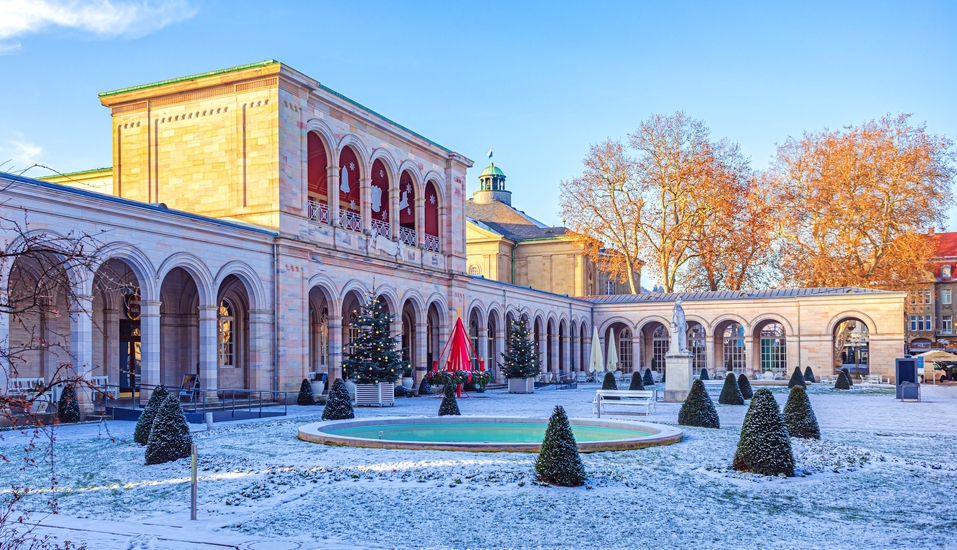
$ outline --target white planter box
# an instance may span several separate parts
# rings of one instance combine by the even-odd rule
[[[508,378],[508,389],[509,393],[534,393],[534,378]]]
[[[394,405],[394,383],[379,383],[377,384],[356,384],[356,406],[377,406]]]

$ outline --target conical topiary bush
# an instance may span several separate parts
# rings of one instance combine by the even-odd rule
[[[424,375],[419,385],[418,392],[419,395],[431,395],[433,390],[431,385],[428,380],[428,375]]]
[[[702,368],[700,372],[700,380],[705,381],[711,380],[710,379],[710,377],[706,368]]]
[[[135,429],[133,438],[134,442],[145,446],[148,442],[153,423],[160,405],[170,393],[163,384],[155,387],[146,405],[137,422]]]
[[[618,390],[617,384],[613,374],[610,372],[606,372],[603,378],[602,390]],[[618,397],[613,396],[611,397],[603,397],[603,399],[608,400],[619,400]]]
[[[790,391],[789,397],[783,411],[783,417],[790,436],[807,439],[820,439],[820,428],[813,411],[806,390],[800,386],[795,386]]]
[[[850,390],[850,383],[849,378],[844,371],[840,371],[837,378],[834,388],[841,390]]]
[[[550,419],[535,467],[540,481],[554,485],[569,487],[579,486],[583,485],[586,478],[586,474],[568,418],[562,406],[556,406]]]
[[[147,465],[166,463],[190,456],[192,440],[187,422],[178,397],[168,394],[158,407],[148,441],[145,456]]]
[[[745,403],[744,398],[733,373],[729,372],[725,379],[719,399],[719,404],[732,405],[744,405]]]
[[[300,390],[297,399],[297,404],[303,406],[315,404],[315,400],[311,385],[307,379],[304,379],[301,384]]]
[[[848,368],[846,367],[845,367],[841,369],[842,371],[845,375],[846,376],[848,385],[852,387],[854,384],[852,376]]]
[[[795,367],[795,368],[789,381],[788,386],[790,388],[797,386],[806,387],[806,383],[799,367]]]
[[[629,390],[645,390],[642,378],[642,374],[637,371],[633,373],[629,388]]]
[[[739,389],[744,399],[750,399],[753,397],[753,393],[751,385],[749,380],[745,374],[741,373],[737,378]]]
[[[733,466],[735,470],[770,476],[784,475],[791,478],[794,474],[794,461],[788,431],[781,413],[772,393],[766,389],[759,389],[755,393],[743,424],[737,449],[733,462]]]
[[[719,418],[713,403],[705,388],[704,383],[700,380],[695,380],[692,385],[691,389],[679,412],[678,421],[679,425],[711,428],[720,428]]]
[[[440,405],[438,416],[457,415],[461,415],[455,394],[455,388],[454,384],[445,384],[444,396]]]
[[[62,423],[75,423],[80,421],[80,410],[76,390],[74,384],[70,383],[65,386],[60,396],[57,406],[56,412],[58,421]]]
[[[804,378],[806,382],[811,383],[816,383],[816,379],[812,370],[810,366],[807,366],[804,372]]]
[[[334,420],[351,419],[355,418],[350,395],[344,382],[341,378],[337,378],[330,389],[322,416],[322,420]]]
[[[643,377],[642,381],[644,386],[651,386],[655,385],[654,377],[652,372],[650,368],[646,368]]]
[[[665,369],[661,371],[661,378],[660,382],[663,383],[667,382],[666,381],[666,376],[667,368],[665,368]]]

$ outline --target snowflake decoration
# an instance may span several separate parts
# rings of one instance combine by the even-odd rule
[[[356,210],[356,203],[354,199],[352,200],[350,200],[350,209],[352,210]]]
[[[383,211],[382,214],[382,220],[384,221],[388,221],[388,211]]]
[[[381,178],[385,176],[384,172],[385,171],[380,169],[379,174],[380,178]]]
[[[411,194],[412,190],[412,188],[411,184],[407,184],[406,187],[406,192]]]
[[[412,214],[412,212],[411,208],[408,208],[407,210],[407,214],[410,215]]]
[[[351,171],[355,171],[355,164],[354,162],[350,162],[349,166],[349,170]]]
[[[429,198],[430,203],[434,205],[435,203],[436,205],[436,200],[435,195],[430,195]]]

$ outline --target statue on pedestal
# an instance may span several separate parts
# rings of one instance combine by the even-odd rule
[[[675,303],[672,323],[671,324],[671,338],[669,344],[669,355],[675,356],[682,355],[690,355],[687,343],[687,336],[688,324],[686,320],[685,314],[681,305],[682,299],[678,297]]]

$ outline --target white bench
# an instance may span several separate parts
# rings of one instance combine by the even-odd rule
[[[872,375],[870,374],[864,376],[862,381],[859,383],[862,385],[878,385],[883,384],[883,379],[881,375],[877,374]]]
[[[645,407],[646,415],[651,414],[652,411],[656,409],[656,390],[597,390],[595,398],[593,402],[594,406],[593,411],[600,418],[604,407],[611,405],[638,406]],[[619,399],[607,399],[612,397],[616,397]]]

